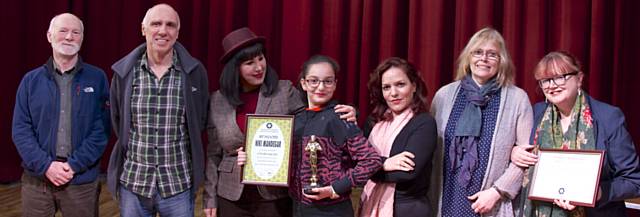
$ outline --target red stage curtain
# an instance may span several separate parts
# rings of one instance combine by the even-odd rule
[[[217,61],[223,52],[220,43],[225,34],[235,29],[246,26],[267,38],[268,60],[280,73],[281,78],[295,81],[303,61],[313,54],[324,54],[336,58],[342,67],[336,97],[343,102],[355,105],[360,111],[362,122],[368,113],[367,76],[380,61],[392,56],[407,58],[419,68],[428,86],[430,97],[440,87],[452,81],[457,56],[473,33],[486,26],[492,26],[503,33],[517,69],[516,84],[528,92],[532,102],[541,101],[542,97],[531,72],[538,60],[549,51],[566,50],[576,55],[583,63],[586,72],[585,89],[594,97],[622,108],[627,118],[628,128],[638,145],[640,135],[640,103],[635,93],[640,92],[640,75],[635,72],[640,55],[640,25],[640,2],[628,0],[569,0],[565,1],[541,0],[524,1],[492,0],[465,1],[433,0],[384,1],[376,0],[327,0],[323,1],[303,0],[200,0],[182,1],[165,1],[176,8],[181,17],[181,29],[179,39],[209,70],[210,90],[216,90],[222,65]],[[1,80],[0,137],[2,144],[0,148],[0,183],[18,180],[21,169],[19,165],[20,159],[11,140],[11,122],[16,89],[22,77],[27,71],[44,63],[51,53],[45,34],[51,17],[62,12],[72,12],[85,21],[85,37],[81,53],[85,61],[101,67],[111,76],[110,65],[144,41],[140,31],[140,24],[146,9],[160,1],[126,1],[122,0],[94,1],[53,0],[49,1],[11,1],[3,4],[0,22],[5,31],[1,36],[5,50],[0,54],[6,72]],[[110,149],[104,154],[103,167],[107,163]]]

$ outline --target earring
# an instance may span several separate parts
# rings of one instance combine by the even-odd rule
[[[582,96],[582,90],[580,89],[578,89],[578,96]]]

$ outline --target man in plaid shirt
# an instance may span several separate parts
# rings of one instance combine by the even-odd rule
[[[180,27],[179,16],[173,8],[165,4],[160,4],[148,9],[142,23],[142,33],[146,40],[145,44],[141,45],[112,66],[114,73],[111,89],[112,111],[112,119],[115,131],[118,138],[111,156],[108,173],[108,188],[119,199],[121,216],[155,216],[157,212],[162,216],[193,216],[194,204],[194,192],[203,181],[204,165],[201,136],[201,130],[205,127],[208,97],[208,82],[207,73],[202,64],[190,55],[182,45],[176,42]]]

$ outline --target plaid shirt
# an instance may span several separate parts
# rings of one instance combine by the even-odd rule
[[[120,180],[124,187],[133,192],[144,197],[151,198],[157,189],[160,195],[164,198],[183,192],[191,187],[191,159],[189,149],[189,137],[187,129],[183,82],[182,72],[175,66],[179,66],[177,55],[174,50],[172,65],[161,79],[157,79],[148,66],[146,52],[133,69],[134,77],[132,86],[131,107],[131,122],[130,139]]]

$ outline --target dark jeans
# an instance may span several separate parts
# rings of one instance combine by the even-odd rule
[[[120,198],[119,199],[121,216],[126,217],[154,217],[158,214],[163,217],[172,217],[174,216],[179,217],[194,216],[194,194],[191,188],[183,192],[163,199],[158,192],[157,188],[152,198],[148,198],[140,196],[130,191],[121,185],[120,184],[119,189]]]
[[[308,205],[301,203],[297,201],[294,201],[293,206],[293,216],[296,217],[353,217],[354,215],[351,200],[346,200],[337,204],[327,205]]]
[[[22,178],[22,183],[21,192],[23,217],[32,217],[53,216],[59,209],[64,217],[83,217],[98,216],[98,201],[100,190],[100,186],[97,180],[90,183],[78,185],[70,185],[56,186],[49,182],[46,178],[42,179],[23,173]]]
[[[217,216],[220,217],[288,217],[292,216],[292,203],[289,197],[273,200],[267,200],[262,198],[255,186],[245,185],[241,198],[237,201],[231,201],[218,196],[218,203]]]

